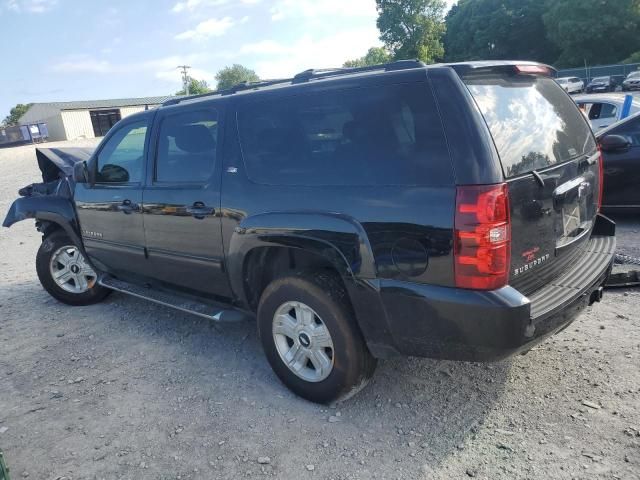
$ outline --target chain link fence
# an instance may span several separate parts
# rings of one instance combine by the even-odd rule
[[[640,69],[640,63],[636,63],[632,64],[619,64],[595,66],[588,66],[579,68],[565,69],[558,70],[558,77],[578,77],[586,83],[590,82],[593,78],[601,76],[611,76],[624,79],[630,73]]]

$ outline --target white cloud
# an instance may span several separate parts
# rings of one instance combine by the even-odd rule
[[[57,4],[59,0],[4,0],[4,9],[18,13],[24,12],[31,13],[44,13],[54,8]]]
[[[321,38],[315,38],[309,35],[304,36],[295,42],[281,43],[269,40],[244,45],[239,52],[243,54],[259,55],[260,59],[255,64],[257,72],[261,78],[277,78],[288,77],[310,68],[323,68],[340,67],[347,60],[363,56],[370,47],[380,45],[379,33],[373,24],[369,27],[340,32]]]
[[[240,50],[240,54],[282,54],[286,52],[291,48],[273,40],[264,40],[257,42],[243,45]]]
[[[49,67],[52,72],[63,74],[76,74],[80,73],[93,74],[117,74],[124,75],[133,73],[150,74],[156,78],[171,83],[179,85],[181,81],[177,65],[193,65],[206,63],[209,54],[194,53],[182,56],[168,56],[135,63],[114,63],[84,54],[68,55]],[[204,69],[192,68],[188,73],[194,78],[212,83],[215,81],[215,74]]]
[[[211,4],[216,5],[221,3],[225,3],[225,0],[186,0],[177,2],[173,7],[171,11],[174,13],[180,13],[186,11],[190,12],[202,6],[206,6]]]
[[[369,0],[277,0],[274,6],[270,9],[272,21],[277,21],[292,17],[295,18],[299,17],[314,18],[325,16],[338,17],[366,17],[375,18],[377,14],[375,0]]]
[[[171,12],[176,13],[180,13],[187,12],[191,13],[202,8],[211,7],[215,7],[232,3],[234,3],[230,0],[183,0],[178,2],[172,7]],[[260,3],[263,0],[240,0],[240,3],[246,5],[252,5]]]
[[[114,67],[110,62],[103,60],[99,60],[88,55],[69,55],[63,60],[51,66],[52,71],[60,73],[108,73],[113,71]]]
[[[211,18],[199,23],[195,28],[182,32],[174,37],[178,40],[203,40],[210,37],[225,35],[224,34],[236,23],[228,16],[221,19]]]

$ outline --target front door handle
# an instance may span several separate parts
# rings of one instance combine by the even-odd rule
[[[215,208],[206,206],[203,202],[196,202],[191,206],[185,207],[186,212],[190,214],[197,219],[204,219],[206,216],[211,215],[215,212]]]
[[[127,199],[123,201],[120,205],[117,205],[117,210],[122,212],[126,214],[130,214],[131,212],[139,210],[139,206],[136,204]]]

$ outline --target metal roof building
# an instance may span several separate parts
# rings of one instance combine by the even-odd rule
[[[46,123],[50,140],[71,140],[81,138],[91,138],[104,136],[109,129],[120,119],[137,112],[156,107],[172,97],[168,96],[106,100],[34,103],[20,119],[20,125],[29,125]]]

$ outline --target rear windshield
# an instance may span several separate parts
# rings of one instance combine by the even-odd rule
[[[504,173],[507,178],[524,174],[570,160],[582,155],[591,154],[596,147],[591,130],[585,118],[571,98],[551,78],[520,75],[518,76],[488,76],[468,77],[464,79],[486,121],[501,159]]]

